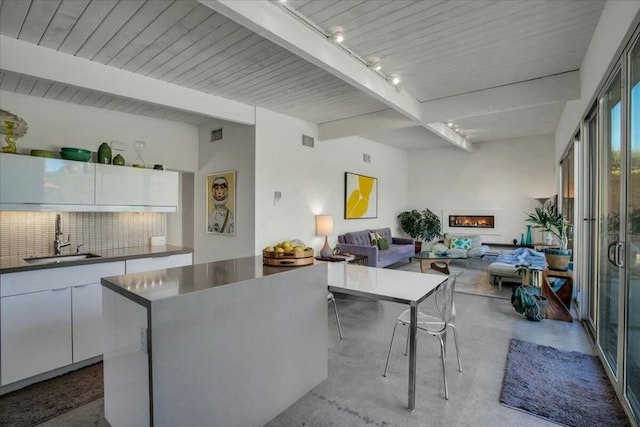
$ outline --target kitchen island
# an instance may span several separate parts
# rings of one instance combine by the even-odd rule
[[[306,267],[290,268],[262,266],[262,256],[256,256],[168,269],[102,278],[105,333],[104,369],[105,417],[112,426],[261,426],[327,378],[327,266],[323,263]]]

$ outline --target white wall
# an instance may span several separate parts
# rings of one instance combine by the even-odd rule
[[[408,156],[406,152],[359,137],[353,137],[324,141],[317,141],[317,125],[263,109],[256,108],[256,224],[255,252],[259,254],[263,247],[285,240],[298,238],[319,252],[325,239],[315,236],[315,214],[332,214],[334,219],[334,234],[329,237],[330,246],[335,246],[337,234],[369,228],[388,227],[397,235],[399,229],[396,215],[407,206]],[[378,178],[378,215],[376,219],[344,220],[344,172],[353,172]],[[311,148],[302,145],[302,134],[316,138],[315,147]],[[274,191],[283,193],[279,206],[274,206]],[[371,155],[371,163],[363,163],[363,152]]]
[[[626,34],[640,10],[640,1],[616,0],[609,0],[605,6],[580,68],[581,94],[579,99],[567,102],[564,109],[555,133],[555,156],[558,161],[568,145],[572,140],[573,135],[582,118],[590,107],[590,103],[607,69],[614,57]]]
[[[254,186],[255,144],[254,127],[221,121],[213,121],[200,127],[199,136],[199,166],[195,175],[193,203],[194,263],[204,263],[219,260],[254,255],[254,225],[255,209],[254,198],[255,190]],[[207,216],[206,211],[206,176],[211,173],[236,170],[236,189],[235,236],[215,234],[207,234],[206,229]],[[210,142],[211,129],[223,128],[223,140]]]
[[[487,230],[467,229],[467,233],[482,234],[485,242],[498,243],[511,243],[514,238],[520,240],[521,234],[526,232],[525,213],[540,205],[534,198],[549,197],[555,194],[554,155],[554,141],[552,135],[539,136],[474,144],[474,151],[470,153],[451,147],[411,152],[409,160],[409,204],[407,208],[420,210],[427,208],[440,215],[445,210],[467,210],[472,214],[478,214],[485,210],[497,212],[496,235]],[[541,241],[541,235],[534,233],[534,241]],[[448,218],[441,218],[444,225]]]
[[[188,124],[118,112],[4,91],[0,91],[2,108],[16,114],[28,123],[28,131],[25,137],[18,139],[17,144],[20,153],[29,154],[30,150],[35,148],[59,151],[60,147],[70,146],[82,148],[97,152],[99,146],[102,142],[121,141],[129,144],[129,150],[123,154],[127,165],[131,165],[136,158],[136,153],[131,145],[132,141],[141,140],[146,142],[147,147],[143,155],[146,165],[163,164],[166,169],[182,171],[195,171],[197,167],[198,143],[198,126]]]

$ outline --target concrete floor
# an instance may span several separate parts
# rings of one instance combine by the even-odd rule
[[[328,306],[329,312],[329,377],[270,422],[268,426],[492,426],[558,426],[533,416],[501,405],[499,401],[509,342],[512,337],[562,349],[594,354],[592,345],[580,322],[571,323],[549,320],[531,323],[516,313],[508,300],[460,293],[455,293],[457,313],[456,325],[459,333],[463,373],[458,373],[452,337],[448,349],[447,371],[449,384],[449,401],[444,399],[438,340],[423,333],[419,334],[418,345],[417,403],[415,413],[407,411],[408,358],[404,356],[405,330],[399,327],[386,379],[382,374],[395,317],[407,307],[400,304],[370,301],[349,297],[339,297],[337,302],[345,340],[339,339],[332,306]],[[98,400],[41,425],[46,426],[108,426],[103,417],[102,400]]]

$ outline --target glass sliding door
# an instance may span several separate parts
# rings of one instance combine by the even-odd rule
[[[597,244],[596,239],[592,236],[597,236],[596,219],[597,214],[595,200],[599,189],[596,176],[597,165],[596,161],[597,157],[597,150],[599,145],[598,138],[598,110],[595,106],[587,117],[585,125],[588,157],[587,155],[588,181],[588,200],[586,208],[586,219],[588,222],[586,228],[586,232],[588,236],[588,260],[597,260]],[[585,301],[585,318],[587,327],[595,341],[596,334],[597,302],[597,282],[596,278],[597,263],[590,263],[592,268],[585,269],[587,281]]]
[[[630,144],[627,179],[627,251],[629,255],[627,259],[627,290],[626,300],[627,304],[626,339],[626,394],[632,408],[637,417],[640,416],[640,275],[640,42],[637,41],[629,56],[629,89],[628,98],[630,102],[629,111],[629,124],[628,128]]]
[[[575,200],[574,196],[575,190],[574,191],[575,184],[574,180],[575,170],[575,159],[574,154],[575,150],[575,146],[571,145],[565,156],[561,159],[562,187],[562,214],[571,224],[576,225],[576,220],[574,214],[574,210]],[[574,238],[573,227],[570,227],[568,231],[568,249],[574,250]],[[577,135],[574,141],[578,139]]]
[[[597,341],[613,373],[617,378],[617,364],[618,348],[619,280],[621,272],[619,258],[622,251],[620,244],[621,238],[620,233],[621,171],[621,152],[620,148],[622,123],[622,96],[620,71],[618,71],[599,101],[600,133],[600,141],[598,153],[598,172],[599,193],[597,203],[598,218],[597,271],[596,278],[598,286]]]

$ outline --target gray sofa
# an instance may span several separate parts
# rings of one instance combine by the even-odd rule
[[[414,240],[410,238],[404,238],[392,237],[390,228],[382,228],[346,233],[342,235],[337,235],[341,253],[349,253],[368,257],[368,265],[372,267],[385,267],[400,261],[408,259],[411,261],[411,257],[415,254],[415,249]],[[371,244],[370,233],[379,233],[381,237],[386,239],[389,244],[389,249],[380,250],[377,246]]]
[[[480,235],[475,235],[471,234],[467,235],[462,235],[447,233],[444,236],[444,240],[433,245],[430,249],[438,253],[446,252],[450,258],[480,258],[486,254],[489,249],[489,246],[482,244],[482,239]],[[465,248],[458,248],[451,244],[451,240],[453,237],[460,238],[468,238],[471,247]]]

